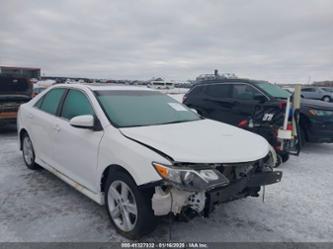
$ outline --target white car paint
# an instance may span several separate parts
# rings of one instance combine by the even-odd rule
[[[231,125],[207,119],[202,119],[204,120],[165,125],[128,128],[120,128],[121,132],[127,136],[157,149],[172,157],[176,161],[180,162],[199,163],[230,163],[254,161],[266,156],[269,151],[269,146],[266,140],[262,137]]]
[[[30,136],[35,150],[36,162],[79,190],[86,195],[100,204],[105,203],[101,189],[101,180],[105,169],[111,165],[118,165],[126,169],[138,185],[149,183],[161,180],[161,178],[152,166],[153,161],[165,164],[172,164],[169,160],[158,153],[124,136],[125,135],[140,141],[165,153],[176,160],[190,162],[214,162],[225,163],[257,160],[264,157],[269,152],[269,144],[259,136],[237,128],[210,120],[196,121],[185,123],[135,128],[117,129],[111,125],[91,90],[148,90],[138,87],[101,86],[74,84],[72,85],[57,85],[48,89],[27,103],[21,106],[18,116],[18,131],[26,130]],[[68,120],[49,114],[34,107],[37,101],[53,88],[64,88],[77,89],[83,92],[89,99],[96,115],[100,122],[103,129],[99,131],[78,128],[71,126]]]

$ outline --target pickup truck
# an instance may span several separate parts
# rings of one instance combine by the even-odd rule
[[[20,105],[29,101],[32,97],[33,84],[29,79],[9,76],[4,76],[0,75],[0,126],[6,125],[12,123],[16,123],[16,119],[18,110]]]

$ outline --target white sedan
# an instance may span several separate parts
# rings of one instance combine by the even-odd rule
[[[205,119],[170,97],[157,91],[142,88],[117,86],[73,84],[53,86],[20,107],[18,117],[18,128],[20,148],[23,152],[23,158],[28,168],[32,169],[45,168],[99,204],[105,205],[111,220],[118,232],[129,238],[135,239],[153,230],[157,223],[157,217],[171,214],[188,216],[194,213],[208,215],[216,204],[247,196],[257,196],[261,186],[279,182],[282,176],[281,172],[272,169],[275,163],[275,154],[265,139],[252,133],[223,123]]]

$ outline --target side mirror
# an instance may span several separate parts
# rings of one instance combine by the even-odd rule
[[[258,95],[253,98],[258,101],[260,103],[265,103],[267,99],[266,98],[266,97],[262,95]]]
[[[71,119],[70,121],[70,125],[74,127],[81,128],[89,129],[93,129],[95,125],[95,120],[93,116],[91,115],[79,115],[81,116],[76,116]]]

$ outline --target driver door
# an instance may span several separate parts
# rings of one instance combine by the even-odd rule
[[[247,120],[254,115],[255,110],[261,106],[262,104],[258,99],[258,97],[264,98],[264,95],[256,89],[250,85],[246,84],[240,84],[234,84],[233,87],[232,91],[232,95],[234,102],[233,111],[235,115],[235,122],[237,125],[241,121],[245,119],[247,119]]]

